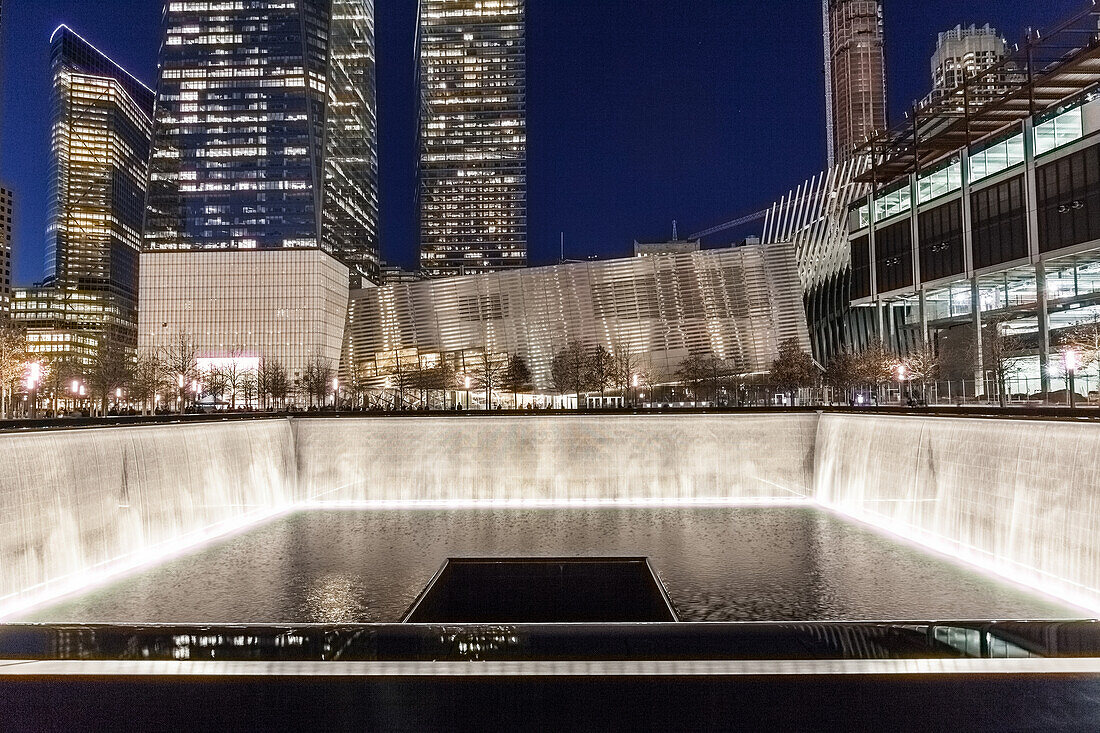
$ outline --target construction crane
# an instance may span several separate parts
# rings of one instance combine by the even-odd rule
[[[765,209],[707,229],[691,235],[689,239],[694,240],[734,228],[766,217],[771,209]]]

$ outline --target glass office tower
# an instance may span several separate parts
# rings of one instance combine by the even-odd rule
[[[351,267],[353,281],[378,281],[378,174],[373,1],[369,0],[256,0],[245,3],[167,2],[165,9],[165,34],[160,56],[159,96],[146,225],[146,248],[152,250],[323,249]]]
[[[421,0],[419,26],[419,80],[421,96],[419,179],[420,254],[421,269],[430,277],[485,273],[527,265],[526,164],[525,0]]]
[[[103,343],[119,348],[133,348],[136,343],[136,320],[139,256],[155,93],[69,28],[60,25],[51,38],[51,138],[45,282],[18,305],[15,316],[42,333],[31,333],[31,344],[44,353],[75,352],[70,355],[86,362]]]

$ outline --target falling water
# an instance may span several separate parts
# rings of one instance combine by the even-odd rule
[[[837,511],[1091,609],[1100,609],[1100,426],[1074,422],[824,414],[819,424],[816,454],[816,500]]]
[[[291,428],[285,419],[216,424],[131,427],[52,431],[0,436],[0,573],[0,618],[37,601],[80,589],[119,571],[150,562],[283,510],[296,503]]]
[[[589,416],[406,418],[353,420],[300,420],[296,425],[300,474],[304,490],[314,504],[364,506],[423,503],[457,505],[471,503],[504,505],[623,503],[777,502],[808,501],[813,483],[813,455],[817,414],[730,416],[697,415],[667,416]]]
[[[736,416],[698,415],[360,418],[356,419],[275,419],[205,424],[92,429],[0,435],[0,592],[0,619],[32,604],[86,587],[112,574],[165,557],[292,508],[326,507],[758,504],[815,502],[1090,608],[1100,607],[1100,426],[1060,422],[778,413]]]

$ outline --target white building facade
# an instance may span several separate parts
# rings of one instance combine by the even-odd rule
[[[292,381],[301,377],[308,361],[318,355],[335,369],[338,363],[348,301],[349,268],[324,251],[314,250],[230,250],[220,251],[144,252],[141,257],[139,352],[163,353],[184,337],[193,342],[199,364],[237,358],[247,367],[262,360],[280,362]]]

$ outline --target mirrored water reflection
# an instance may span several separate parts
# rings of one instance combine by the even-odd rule
[[[439,511],[309,511],[285,517],[147,571],[28,615],[24,620],[58,622],[163,623],[332,623],[397,621],[448,556],[649,556],[683,621],[705,621],[892,619],[1079,618],[1083,613],[809,507],[740,508],[481,510]]]

